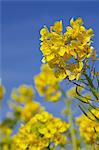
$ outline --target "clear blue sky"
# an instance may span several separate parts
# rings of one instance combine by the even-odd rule
[[[83,18],[85,26],[88,28],[93,28],[94,32],[95,35],[93,39],[94,41],[94,46],[97,50],[98,53],[99,51],[99,1],[74,1],[60,1],[40,1],[30,1],[26,0],[28,1],[2,1],[2,16],[1,20],[2,26],[2,68],[0,74],[2,77],[4,86],[6,87],[6,92],[5,99],[3,103],[3,111],[2,109],[3,114],[5,114],[7,106],[7,102],[10,96],[11,89],[14,87],[18,87],[21,84],[33,84],[33,76],[39,73],[41,63],[42,55],[39,49],[40,45],[40,40],[39,42],[40,35],[39,33],[41,28],[45,25],[48,26],[53,25],[54,22],[62,19],[63,21],[64,26],[68,26],[70,18],[75,17],[73,18],[81,17]],[[48,111],[51,112],[57,116],[59,116],[60,109],[63,107],[64,103],[61,101],[56,104],[51,103],[47,103],[36,94],[38,100],[41,104],[45,106]]]

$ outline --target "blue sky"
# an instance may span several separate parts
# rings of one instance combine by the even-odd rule
[[[94,35],[93,41],[94,39],[94,46],[97,50],[97,54],[99,51],[99,1],[73,1],[55,1],[31,1],[33,0],[27,1],[18,1],[12,0],[14,1],[2,1],[2,6],[1,4],[2,12],[2,16],[1,20],[2,26],[2,47],[1,58],[2,67],[0,73],[1,78],[2,76],[4,87],[5,85],[6,90],[5,99],[3,103],[3,106],[2,113],[5,114],[7,106],[7,102],[10,96],[11,89],[14,87],[18,87],[21,84],[26,84],[33,85],[33,76],[35,76],[40,70],[41,61],[42,57],[42,54],[39,49],[40,47],[40,40],[39,42],[40,35],[39,33],[41,28],[45,25],[49,27],[51,24],[52,26],[54,22],[58,20],[63,20],[64,27],[70,24],[69,23],[70,18],[75,17],[73,18],[82,17],[85,25],[88,29],[89,28],[91,27],[94,31],[95,37]],[[59,116],[59,113],[61,109],[64,105],[63,101],[61,101],[56,104],[51,103],[47,103],[41,98],[36,93],[37,99],[41,104],[45,106],[48,111],[51,112],[57,116]]]

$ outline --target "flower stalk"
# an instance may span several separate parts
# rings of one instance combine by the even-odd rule
[[[77,143],[75,133],[73,121],[73,116],[71,107],[72,105],[72,101],[70,99],[68,100],[67,101],[68,115],[68,119],[70,126],[70,131],[72,143],[73,150],[77,150]]]

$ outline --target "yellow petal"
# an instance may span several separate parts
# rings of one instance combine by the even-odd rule
[[[65,47],[61,47],[59,51],[59,55],[62,56],[65,54],[66,50],[66,48]]]
[[[74,80],[75,79],[75,75],[70,75],[69,78],[69,80]]]

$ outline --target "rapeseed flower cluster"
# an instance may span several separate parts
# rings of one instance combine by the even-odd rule
[[[15,135],[13,139],[14,149],[23,150],[44,150],[51,146],[52,143],[54,146],[61,145],[65,145],[66,143],[66,136],[63,135],[63,133],[65,133],[69,127],[69,124],[64,121],[61,120],[61,119],[53,117],[52,115],[45,111],[42,112],[36,115],[26,124],[20,128],[18,133]]]
[[[59,88],[59,84],[60,80],[59,79],[55,77],[53,70],[47,65],[49,64],[43,64],[41,67],[41,71],[34,79],[36,87],[36,88],[41,96],[44,96],[46,100],[53,101],[58,101],[61,96],[61,92]]]
[[[29,102],[22,108],[20,117],[22,121],[23,120],[25,122],[27,122],[36,114],[42,111],[43,110],[43,106],[42,108],[41,106],[38,102],[32,101],[30,102]]]
[[[10,107],[13,109],[15,116],[19,118],[26,123],[28,121],[36,114],[42,111],[43,110],[43,106],[42,108],[41,106],[38,102],[34,101],[34,92],[32,87],[31,86],[21,85],[20,87],[13,90],[11,96],[12,102],[11,100]]]
[[[79,129],[81,137],[83,137],[86,143],[91,144],[96,144],[97,142],[98,140],[99,142],[99,123],[97,119],[96,120],[95,115],[98,119],[99,117],[99,109],[94,109],[90,110],[90,112],[86,115],[88,116],[83,115],[77,118],[76,121],[79,127]]]
[[[16,90],[16,88],[12,91],[11,98],[13,100],[18,103],[24,103],[28,101],[31,101],[32,100],[34,95],[33,88],[30,86],[28,86],[24,84],[25,85],[22,85],[18,88]]]
[[[2,146],[2,150],[10,150],[12,141],[10,137],[11,137],[12,131],[12,129],[1,123],[0,126],[0,149]]]
[[[20,112],[22,107],[26,105],[26,104],[31,102],[33,100],[34,94],[33,88],[30,86],[28,86],[24,84],[18,87],[19,88],[14,88],[12,91],[11,95],[11,99],[10,104],[13,109],[14,110],[18,112],[19,111]]]
[[[50,27],[50,31],[45,25],[41,30],[40,32],[41,36],[40,41],[41,39],[41,45],[40,49],[42,52],[44,56],[43,60],[42,61],[46,63],[53,69],[54,69],[56,77],[57,77],[60,79],[68,78],[70,80],[74,80],[74,79],[78,80],[80,78],[83,67],[84,61],[90,57],[92,52],[93,48],[91,45],[91,39],[93,35],[93,31],[90,27],[90,29],[86,29],[83,25],[83,22],[81,18],[79,18],[75,20],[72,18],[70,21],[70,26],[67,26],[66,28],[66,32],[63,33],[63,26],[62,21],[58,21],[54,23],[54,25]]]

